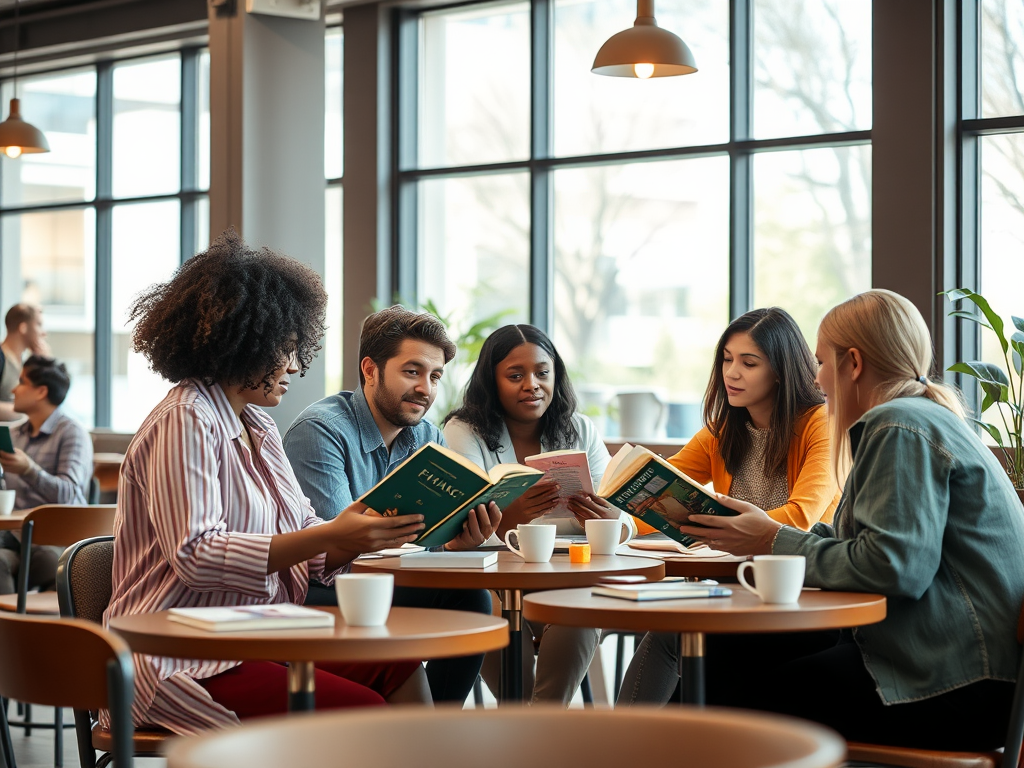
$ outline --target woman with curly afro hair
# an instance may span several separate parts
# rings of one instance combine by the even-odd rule
[[[293,259],[264,248],[249,248],[232,229],[182,266],[168,282],[152,286],[136,299],[129,316],[137,322],[132,347],[147,357],[153,369],[175,385],[145,421],[129,447],[122,468],[114,533],[113,594],[104,618],[193,606],[240,606],[303,602],[310,576],[328,583],[358,554],[410,542],[422,528],[421,516],[379,517],[357,502],[328,523],[318,518],[303,495],[283,451],[279,431],[263,408],[276,406],[287,392],[292,375],[307,371],[324,333],[326,295],[318,274]],[[273,662],[202,662],[136,655],[134,725],[156,725],[184,735],[286,710],[287,667]],[[417,661],[397,664],[322,664],[315,670],[317,709],[431,700],[422,667]]]

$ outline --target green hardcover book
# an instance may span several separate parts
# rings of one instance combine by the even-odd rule
[[[500,464],[486,472],[472,462],[453,451],[436,443],[428,443],[412,454],[358,500],[385,516],[423,514],[426,527],[415,543],[427,547],[443,545],[458,535],[471,510],[479,504],[494,500],[502,511],[543,476],[543,472],[516,464]]]
[[[700,543],[678,529],[680,525],[698,525],[689,521],[689,514],[701,514],[733,516],[739,514],[722,504],[704,488],[660,457],[643,447],[626,444],[612,459],[601,482],[598,495],[606,499],[613,505],[642,520],[687,547]]]

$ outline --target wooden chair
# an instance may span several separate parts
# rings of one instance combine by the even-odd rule
[[[132,768],[131,744],[132,732],[131,709],[133,697],[133,667],[130,650],[121,639],[90,622],[5,614],[0,617],[0,696],[60,708],[66,706],[78,709],[108,708],[111,714],[113,750],[120,768]],[[0,707],[0,745],[7,768],[17,768],[6,717]]]
[[[112,593],[113,536],[100,536],[75,543],[65,551],[58,564],[57,579],[57,593],[62,617],[86,620],[99,625]],[[81,768],[104,768],[110,761],[114,744],[112,733],[101,728],[97,720],[97,711],[88,709],[75,709],[74,713]],[[160,755],[163,742],[172,735],[168,730],[135,730],[132,736],[132,753],[140,757],[155,757]],[[97,761],[96,750],[103,753]]]
[[[26,515],[21,527],[21,558],[18,574],[18,592],[14,595],[0,595],[0,612],[15,612],[19,614],[47,615],[56,616],[60,614],[56,592],[29,592],[29,570],[32,546],[37,545],[66,547],[85,538],[112,533],[116,505],[44,505],[34,509]],[[23,720],[10,721],[10,725],[24,728],[27,736],[33,728],[55,729],[55,765],[59,768],[63,763],[63,716],[60,708],[55,709],[54,723],[32,722],[30,705],[26,703]]]
[[[897,747],[854,742],[848,742],[849,761],[862,762],[902,768],[1001,768],[1018,768],[1021,764],[1022,741],[1024,737],[1024,657],[1022,657],[1012,704],[1009,728],[1002,752],[954,752]],[[1024,644],[1024,603],[1018,616],[1017,641]]]
[[[601,768],[626,765],[751,768],[826,768],[841,765],[846,751],[840,736],[821,726],[791,718],[736,710],[691,708],[603,710],[535,706],[491,709],[411,708],[336,711],[270,719],[171,743],[167,756],[168,768],[316,768],[372,765],[376,768],[478,768],[521,768],[525,764]]]

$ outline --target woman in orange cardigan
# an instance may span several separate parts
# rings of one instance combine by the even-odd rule
[[[823,397],[814,382],[818,367],[794,319],[779,307],[751,310],[730,324],[718,342],[713,369],[705,395],[703,419],[705,426],[669,461],[702,485],[711,481],[716,492],[756,504],[776,521],[806,530],[819,521],[830,522],[840,494],[831,473],[828,421]],[[667,703],[678,681],[677,634],[650,633],[643,639],[626,673],[617,703]],[[671,510],[662,509],[661,513],[671,517]]]

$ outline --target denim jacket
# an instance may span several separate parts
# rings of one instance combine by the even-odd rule
[[[807,532],[788,527],[781,529],[772,548],[775,554],[803,554],[807,560],[806,584],[827,589],[881,593],[887,597],[887,618],[880,623],[854,629],[854,637],[885,705],[903,703],[931,697],[982,679],[1015,681],[1019,658],[1016,627],[1024,590],[1024,510],[1003,469],[969,426],[945,408],[921,396],[897,399],[871,409],[850,430],[853,465],[832,527],[820,523]]]

